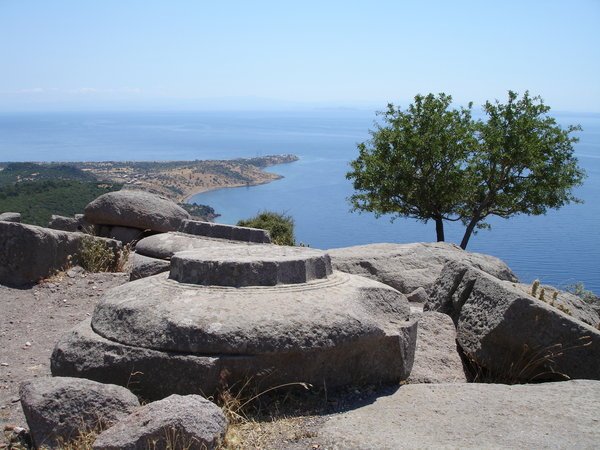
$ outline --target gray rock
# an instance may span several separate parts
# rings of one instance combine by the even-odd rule
[[[227,428],[227,421],[219,407],[198,395],[181,396],[177,395],[172,395],[162,400],[147,404],[98,436],[93,445],[94,450],[143,450],[150,448],[158,450],[186,448],[192,450],[209,450],[216,449],[223,439]]]
[[[105,428],[124,418],[140,406],[136,397],[128,390],[120,386],[99,383],[81,378],[50,378],[46,377],[22,384],[20,390],[21,403],[36,447],[60,448],[62,444],[78,437],[80,432],[90,431]]]
[[[159,259],[169,259],[177,252],[218,247],[231,246],[250,245],[247,243],[231,241],[223,239],[217,239],[175,232],[169,232],[146,237],[142,239],[136,244],[136,253],[146,256]]]
[[[34,283],[55,272],[77,262],[76,256],[86,239],[98,239],[82,233],[74,233],[56,230],[30,225],[8,222],[0,222],[0,283],[8,285],[19,286]],[[121,248],[121,244],[113,240],[101,239],[116,252]]]
[[[148,277],[164,272],[169,271],[170,266],[170,262],[162,259],[158,259],[149,257],[136,253],[132,257],[132,266],[130,276],[130,281]]]
[[[430,243],[394,244],[387,243],[366,245],[327,250],[332,259],[332,264],[334,269],[371,278],[389,285],[406,294],[413,292],[416,288],[423,287],[429,293],[433,284],[445,263],[451,261],[459,261],[473,266],[504,280],[517,281],[516,277],[507,265],[497,258],[483,254],[466,252],[456,245],[442,242]]]
[[[234,226],[209,222],[196,221],[192,220],[184,220],[180,226],[179,231],[185,233],[194,235],[238,241],[260,243],[271,243],[270,234],[265,230],[245,227]]]
[[[167,198],[141,191],[129,190],[116,191],[102,195],[87,205],[85,209],[85,219],[89,222],[95,224],[119,226],[164,232],[177,230],[183,220],[190,218],[189,214],[175,203]]]
[[[21,221],[21,215],[20,213],[12,212],[6,212],[4,213],[0,213],[0,221],[13,222],[20,223]]]
[[[84,219],[83,215],[78,214],[74,217],[68,217],[57,215],[52,215],[50,220],[48,224],[48,228],[65,231],[74,232],[80,231],[83,232],[90,232],[93,230],[93,226]]]
[[[429,296],[427,292],[423,287],[419,287],[406,296],[408,297],[407,298],[410,303],[416,303],[423,304],[427,302],[429,298]]]
[[[139,240],[144,237],[144,230],[137,228],[128,227],[120,226],[99,226],[98,229],[98,236],[114,239],[120,241],[124,244],[129,244]]]
[[[210,248],[176,253],[171,260],[171,269],[170,278],[182,283],[198,284],[216,286],[273,286],[281,284],[292,284],[307,283],[313,280],[324,279],[331,274],[331,265],[329,256],[321,251],[300,247],[276,246],[240,246],[233,248],[227,248],[225,252],[220,248]]]
[[[414,356],[416,324],[408,320],[410,307],[402,294],[386,285],[361,277],[331,271],[329,260],[324,253],[309,248],[269,247],[278,263],[302,262],[302,270],[292,271],[275,286],[254,285],[239,287],[216,285],[190,284],[195,278],[193,258],[186,259],[186,273],[171,267],[171,272],[138,280],[108,291],[96,307],[90,327],[84,324],[58,343],[52,357],[52,374],[81,376],[119,384],[127,382],[132,372],[143,372],[135,386],[148,398],[156,398],[173,393],[212,393],[217,385],[224,380],[232,384],[249,380],[263,388],[297,380],[330,387],[364,383],[397,382],[408,377]],[[240,278],[250,273],[249,268],[256,269],[255,281],[262,279],[260,262],[268,258],[263,246],[246,246],[230,257]],[[221,259],[225,260],[231,249],[222,247]],[[197,263],[200,268],[207,260],[199,255]],[[226,272],[225,279],[241,284]],[[297,284],[296,275],[308,281]],[[216,248],[208,260],[217,258]]]
[[[557,307],[573,317],[596,328],[600,325],[600,311],[593,306],[577,296],[568,292],[562,291],[550,285],[540,285],[536,293],[536,298],[540,297],[542,288],[544,291],[544,301],[552,306]],[[518,284],[519,287],[528,294],[532,294],[532,285],[522,284]],[[553,297],[556,292],[556,298]]]
[[[565,382],[528,385],[462,384],[426,384],[401,386],[394,394],[377,398],[367,406],[330,417],[313,440],[330,449],[417,449],[548,448],[558,449],[563,448],[596,449],[600,440],[600,428],[598,424],[598,406],[600,402],[600,381],[578,380]]]
[[[212,395],[222,386],[250,380],[249,389],[257,387],[261,390],[286,383],[300,381],[330,388],[367,383],[395,383],[408,377],[413,362],[417,328],[415,320],[398,324],[395,337],[363,339],[355,343],[346,343],[327,348],[293,349],[271,353],[251,354],[218,354],[210,355],[165,351],[123,344],[105,338],[94,332],[88,320],[76,326],[57,343],[51,358],[51,371],[54,376],[68,376],[88,378],[100,382],[127,386],[138,395],[150,400],[161,399],[174,393],[183,395],[192,394]]]
[[[409,383],[454,383],[467,381],[461,358],[458,352],[456,341],[456,331],[453,321],[448,315],[435,312],[425,312],[418,314],[412,314],[411,318],[418,318],[417,342],[413,367],[408,380]]]
[[[437,281],[425,309],[439,311],[450,315],[457,326],[457,340],[464,353],[479,366],[487,370],[492,378],[518,381],[563,379],[568,378],[600,379],[600,331],[555,308],[525,293],[517,284],[500,280],[475,268],[458,263],[447,263]]]

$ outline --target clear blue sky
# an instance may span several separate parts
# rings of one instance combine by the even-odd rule
[[[600,0],[442,1],[272,1],[250,0],[229,1],[27,0],[0,0],[0,109],[105,108],[177,108],[210,107],[214,105],[292,107],[317,104],[321,106],[383,105],[390,100],[402,104],[418,93],[445,91],[461,102],[471,100],[480,105],[485,99],[504,98],[508,89],[538,93],[556,110],[600,112]]]

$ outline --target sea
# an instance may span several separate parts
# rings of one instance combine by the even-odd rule
[[[367,140],[377,118],[373,110],[331,108],[298,111],[182,112],[98,112],[0,113],[0,161],[104,161],[226,159],[288,153],[296,154],[300,159],[296,162],[267,169],[284,177],[280,180],[264,185],[216,190],[195,195],[189,201],[212,206],[220,216],[215,221],[231,224],[265,210],[285,213],[294,219],[297,241],[315,248],[325,249],[381,242],[403,243],[414,242],[431,242],[435,240],[435,225],[405,218],[377,217],[371,214],[352,212],[347,199],[353,192],[351,182],[346,179],[350,161],[358,156],[356,144]],[[591,291],[600,294],[600,114],[558,112],[553,114],[561,125],[580,124],[584,130],[577,134],[580,140],[575,146],[576,156],[587,173],[585,183],[574,192],[584,203],[570,205],[542,216],[517,216],[509,219],[491,218],[492,229],[479,231],[469,242],[468,250],[494,255],[505,261],[523,282],[539,281],[564,288],[580,281]],[[459,243],[464,228],[455,222],[446,225],[446,241]]]

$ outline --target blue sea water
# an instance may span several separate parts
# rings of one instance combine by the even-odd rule
[[[189,200],[213,206],[221,216],[218,221],[231,224],[265,209],[284,212],[295,218],[297,239],[316,248],[331,248],[378,242],[435,241],[434,225],[407,219],[376,218],[370,214],[351,213],[346,199],[352,192],[352,186],[345,178],[349,161],[357,156],[356,144],[367,139],[375,117],[372,111],[338,109],[290,112],[49,113],[0,114],[0,161],[180,160],[249,157],[280,153],[294,153],[300,157],[300,161],[268,169],[284,176],[281,180],[265,185],[217,190],[197,195]],[[481,231],[470,239],[469,250],[492,254],[506,261],[525,283],[538,277],[542,282],[562,286],[579,281],[600,294],[600,114],[576,114],[556,113],[561,124],[581,124],[580,142],[576,146],[576,154],[588,175],[585,184],[575,192],[586,203],[571,205],[543,216],[518,216],[508,220],[494,219],[491,231]],[[447,241],[459,242],[463,231],[459,224],[447,224]]]

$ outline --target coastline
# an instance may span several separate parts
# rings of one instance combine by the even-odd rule
[[[188,203],[191,198],[197,195],[205,193],[222,189],[228,189],[246,187],[251,187],[266,184],[283,179],[284,176],[277,174],[273,174],[275,177],[271,179],[267,180],[256,181],[248,183],[241,183],[228,185],[224,185],[208,187],[202,189],[191,193],[179,198],[178,201],[180,203]]]

